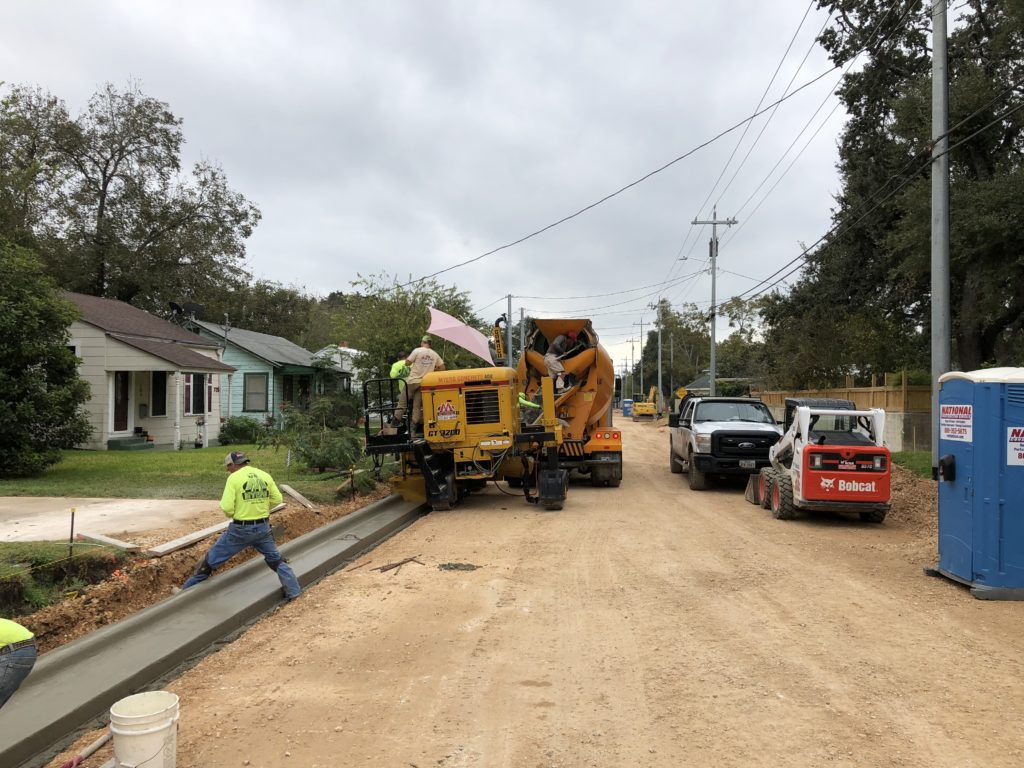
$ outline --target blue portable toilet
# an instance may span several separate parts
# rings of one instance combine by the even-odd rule
[[[624,417],[628,417],[632,416],[632,412],[634,400],[630,399],[625,399],[621,401],[622,408],[622,412]]]
[[[928,573],[943,575],[971,587],[971,594],[980,599],[1024,600],[1024,368],[999,368],[967,372],[951,372],[940,377],[938,527],[939,564]]]

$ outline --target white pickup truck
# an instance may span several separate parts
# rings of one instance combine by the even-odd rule
[[[670,469],[675,475],[687,470],[689,487],[694,490],[706,489],[709,475],[747,475],[759,472],[762,467],[769,466],[769,450],[783,434],[767,406],[758,399],[746,397],[705,397],[688,399],[684,403],[682,412],[669,414],[670,452]]]

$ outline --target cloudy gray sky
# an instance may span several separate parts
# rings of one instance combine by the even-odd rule
[[[222,164],[232,185],[260,207],[263,219],[247,248],[252,273],[321,295],[347,288],[358,273],[420,277],[473,258],[567,217],[688,152],[755,112],[778,66],[765,106],[831,68],[813,41],[826,17],[803,0],[633,0],[522,0],[518,2],[265,0],[142,2],[135,0],[5,0],[0,11],[6,44],[0,49],[0,80],[40,85],[63,98],[76,113],[102,83],[135,81],[184,119],[187,162],[206,157]],[[840,75],[834,71],[759,119],[719,140],[581,215],[514,247],[438,276],[468,292],[483,317],[493,320],[513,294],[513,310],[544,316],[590,315],[618,365],[631,356],[629,339],[654,318],[647,305],[663,295],[675,305],[711,302],[706,243],[710,234],[689,221],[710,216],[711,205],[740,222],[721,238],[718,299],[740,294],[787,262],[826,231],[835,190],[836,139],[844,117],[831,93]]]

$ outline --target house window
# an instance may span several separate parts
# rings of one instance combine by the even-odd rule
[[[268,373],[244,373],[243,412],[266,412],[268,408]]]
[[[163,371],[153,371],[151,374],[151,392],[150,401],[151,405],[150,412],[153,417],[159,416],[163,417],[167,415],[167,372]]]
[[[203,415],[212,411],[212,377],[205,374],[194,373],[184,375],[184,391],[185,415]]]

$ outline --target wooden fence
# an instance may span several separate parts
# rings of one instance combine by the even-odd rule
[[[751,391],[752,396],[760,397],[769,407],[782,409],[786,397],[808,397],[841,399],[853,401],[858,409],[879,408],[891,413],[929,413],[931,409],[931,387],[927,385],[904,385],[895,386],[849,387],[794,391]]]

